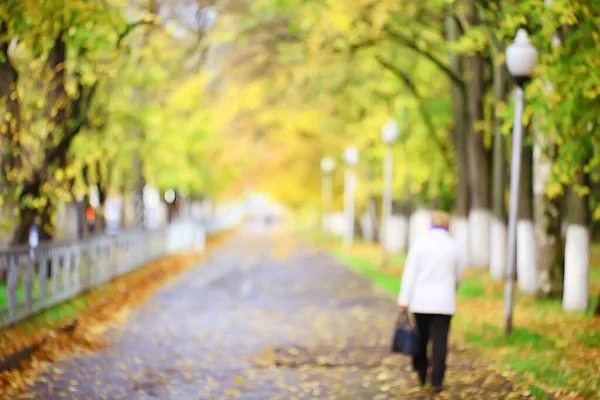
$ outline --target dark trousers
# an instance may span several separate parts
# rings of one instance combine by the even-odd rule
[[[441,388],[446,368],[446,359],[448,343],[448,336],[450,325],[452,315],[428,314],[420,314],[416,313],[415,317],[421,338],[421,345],[420,350],[413,358],[413,367],[418,374],[422,384],[426,383],[429,364],[427,353],[428,343],[430,339],[432,342],[432,367],[431,382],[433,386]]]

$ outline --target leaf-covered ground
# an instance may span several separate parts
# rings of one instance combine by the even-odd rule
[[[105,348],[107,344],[104,333],[114,325],[126,320],[130,311],[161,289],[169,280],[203,260],[205,256],[180,254],[167,257],[153,262],[70,301],[57,306],[13,327],[0,331],[0,361],[6,361],[21,353],[37,346],[30,357],[21,357],[16,361],[17,367],[0,366],[0,399],[14,399],[24,388],[33,383],[36,376],[52,367],[56,363],[72,355],[92,352]],[[232,233],[224,232],[209,238],[207,244],[208,248],[215,247]]]
[[[585,313],[570,313],[562,311],[560,300],[538,299],[531,296],[517,294],[515,313],[515,332],[507,339],[503,334],[503,282],[493,282],[486,271],[467,271],[458,294],[458,311],[452,323],[452,334],[454,342],[476,350],[492,360],[492,365],[496,370],[525,385],[528,391],[540,398],[547,397],[546,393],[551,393],[560,398],[600,398],[600,318],[594,318],[589,311]],[[389,293],[396,294],[399,287],[404,256],[397,256],[383,269],[381,265],[382,250],[374,244],[358,243],[351,249],[343,248],[336,239],[318,234],[310,236],[317,244],[326,246],[339,259]],[[600,288],[600,248],[593,248],[590,276],[590,295],[593,304]]]
[[[244,233],[231,239],[210,257],[208,265],[188,271],[174,284],[166,287],[129,316],[128,320],[105,334],[107,346],[94,354],[85,354],[54,364],[36,380],[21,398],[54,399],[70,398],[79,399],[302,399],[419,399],[432,398],[428,391],[416,389],[407,357],[390,354],[389,349],[396,308],[393,298],[378,289],[367,279],[353,272],[324,252],[306,247],[281,234],[269,235]],[[524,398],[523,389],[491,370],[485,360],[464,349],[453,347],[450,353],[446,398]]]

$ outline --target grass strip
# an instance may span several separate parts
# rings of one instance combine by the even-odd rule
[[[591,316],[597,291],[600,287],[600,247],[593,248],[592,264],[590,269],[591,309],[584,313],[569,313],[562,310],[560,299],[543,299],[517,294],[515,302],[515,331],[508,337],[503,336],[503,283],[492,280],[487,272],[470,270],[466,272],[458,294],[458,311],[452,322],[452,340],[464,347],[471,347],[491,358],[499,371],[524,384],[532,395],[543,399],[548,391],[562,398],[600,398],[600,380],[597,375],[600,370],[600,319]],[[354,270],[368,278],[376,285],[394,296],[398,294],[402,270],[403,258],[397,259],[385,268],[381,267],[381,251],[376,244],[358,243],[350,249],[341,246],[338,239],[311,233],[308,237],[316,244],[328,248],[335,257]]]

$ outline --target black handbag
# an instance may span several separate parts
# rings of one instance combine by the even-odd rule
[[[419,352],[420,344],[420,334],[413,316],[407,312],[401,312],[398,318],[392,345],[392,352],[397,353],[401,353],[407,355],[414,355]]]

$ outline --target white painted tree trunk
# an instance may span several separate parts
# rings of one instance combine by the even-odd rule
[[[563,302],[563,309],[570,311],[585,311],[588,305],[589,287],[589,259],[590,245],[589,232],[587,227],[579,225],[570,225],[567,229],[566,234],[565,257],[565,272]]]
[[[467,218],[463,217],[454,218],[453,223],[452,231],[454,236],[458,242],[461,250],[462,259],[466,266],[470,266],[469,249],[469,223]]]
[[[470,262],[470,266],[481,269],[485,269],[489,267],[489,261],[490,257],[489,253],[490,239],[490,226],[491,214],[489,210],[476,209],[469,212],[469,222]]]
[[[329,212],[325,212],[323,216],[323,228],[324,232],[331,233],[333,232],[332,223],[333,213]]]
[[[343,238],[343,244],[348,247],[352,246],[354,238],[354,227],[355,205],[356,177],[355,170],[348,168],[345,173],[344,190],[345,190],[344,197],[344,211],[346,220],[345,223]]]
[[[360,220],[361,228],[363,236],[363,239],[368,242],[372,242],[374,239],[374,231],[373,227],[374,225],[371,216],[367,213],[366,213],[361,216]]]
[[[127,194],[129,195],[124,196],[123,204],[124,210],[124,221],[122,221],[122,225],[124,229],[129,229],[134,227],[135,219],[135,209],[134,196],[131,194]]]
[[[387,233],[387,225],[392,214],[393,190],[393,155],[391,146],[386,146],[386,149],[384,157],[383,186],[381,214],[381,222],[379,226],[380,236],[379,240],[384,246],[384,251],[386,242],[385,237]]]
[[[331,214],[331,232],[335,235],[340,237],[343,236],[344,232],[345,224],[345,214],[342,212],[338,212]]]
[[[548,233],[549,219],[545,212],[551,207],[548,199],[545,195],[545,188],[551,173],[552,163],[549,158],[543,158],[543,150],[548,144],[546,135],[536,131],[534,138],[534,183],[533,187],[534,197],[534,224],[536,236],[538,274],[537,285],[540,292],[547,295],[553,290],[552,285],[550,271],[556,261],[555,238]]]
[[[375,199],[372,197],[368,197],[367,204],[365,213],[369,219],[369,228],[371,232],[371,238],[370,242],[375,242],[377,238],[378,231],[380,231],[380,227],[377,215],[377,208]]]
[[[167,203],[161,202],[157,207],[157,227],[163,227],[167,225],[168,221],[168,208],[166,204]]]
[[[406,216],[402,215],[394,215],[390,216],[386,225],[386,231],[384,236],[385,240],[384,247],[386,253],[393,254],[399,254],[406,251],[408,238],[408,221]]]
[[[418,209],[410,216],[409,223],[409,248],[414,244],[417,239],[429,229],[431,215],[431,211],[424,209]]]
[[[507,241],[507,228],[505,222],[494,216],[491,220],[490,243],[490,273],[492,278],[496,280],[500,280],[504,278],[506,274],[506,263]]]
[[[534,294],[537,290],[537,282],[538,272],[536,254],[535,230],[533,221],[529,220],[519,220],[517,224],[517,275],[520,292],[530,294]]]
[[[78,238],[78,210],[76,202],[69,202],[64,204],[63,204],[58,208],[57,217],[58,239],[70,241],[77,240]]]

